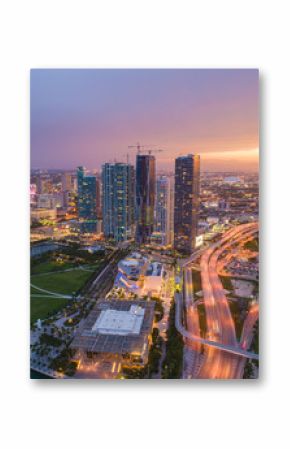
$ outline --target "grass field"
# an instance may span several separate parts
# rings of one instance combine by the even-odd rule
[[[102,258],[91,260],[81,258],[86,261],[82,265],[83,270],[79,268],[78,263],[71,260],[66,261],[63,263],[56,262],[55,256],[49,255],[40,261],[32,261],[31,274],[31,283],[40,288],[50,292],[68,295],[75,293],[82,288],[88,279],[92,276],[94,271],[98,271],[101,267],[104,256]],[[33,323],[39,318],[44,319],[60,310],[67,305],[70,300],[63,298],[57,298],[31,287],[31,294],[39,295],[43,295],[42,297],[34,296],[31,297],[31,323]]]
[[[72,268],[76,265],[73,263],[67,263],[61,264],[54,262],[43,262],[31,268],[31,273],[32,275],[55,271],[59,271],[71,268]]]
[[[66,306],[69,301],[65,299],[45,298],[31,298],[31,311],[30,320],[32,324],[38,319],[44,319]]]
[[[43,262],[31,268],[31,275],[48,273],[51,272],[60,272],[69,269],[73,268],[78,269],[78,267],[75,263],[71,262],[68,262],[61,264],[51,261],[47,262]],[[93,264],[82,264],[83,268],[90,270],[96,270],[100,264],[100,262],[97,262]]]
[[[92,274],[92,272],[85,271],[76,269],[72,271],[53,273],[49,275],[46,274],[34,276],[31,277],[31,283],[38,287],[52,292],[66,294],[72,294],[72,292],[76,292],[86,281]],[[31,293],[41,293],[32,287],[31,289]]]

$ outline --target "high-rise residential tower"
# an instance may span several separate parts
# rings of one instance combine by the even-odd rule
[[[63,172],[62,177],[62,187],[63,201],[63,205],[66,207],[71,207],[72,205],[75,201],[76,188],[75,187],[75,176],[76,175],[71,172]]]
[[[151,155],[144,155],[138,154],[136,160],[136,238],[136,242],[139,244],[148,243],[154,227],[154,212],[155,202],[156,180],[155,157]]]
[[[171,204],[170,197],[170,181],[169,177],[165,176],[158,176],[156,184],[156,203],[155,222],[154,231],[160,235],[160,241],[161,245],[166,245],[170,244],[170,208]]]
[[[97,217],[100,221],[102,218],[102,198],[101,189],[102,191],[101,182],[101,178],[99,174],[96,177],[96,203],[97,213]]]
[[[102,168],[102,198],[103,220],[103,230],[106,238],[112,238],[116,241],[119,242],[127,240],[133,237],[134,233],[134,218],[135,178],[134,167],[131,165],[123,163],[105,163]]]
[[[175,160],[175,183],[174,206],[174,248],[182,253],[189,254],[194,250],[197,233],[199,206],[200,174],[200,155],[190,155],[179,157]]]
[[[77,192],[78,196],[77,201],[78,215],[80,227],[80,231],[83,233],[95,233],[97,230],[97,224],[96,191],[96,176],[86,175],[85,172],[84,167],[78,167],[77,172]]]

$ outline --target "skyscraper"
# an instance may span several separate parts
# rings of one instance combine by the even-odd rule
[[[148,243],[154,227],[154,213],[156,184],[155,165],[155,157],[151,155],[142,155],[138,154],[136,161],[136,219],[137,223],[136,228],[136,242],[140,244]]]
[[[96,177],[96,202],[97,214],[97,218],[100,219],[102,218],[102,208],[101,191],[101,179],[99,173]]]
[[[170,190],[170,203],[169,226],[170,239],[169,243],[172,244],[173,244],[174,240],[174,195],[175,183],[175,179],[174,175],[170,175],[172,176],[169,176]]]
[[[74,201],[76,191],[75,190],[75,174],[74,174],[70,172],[64,172],[62,175],[62,185],[63,199],[63,203],[65,207],[69,207]]]
[[[97,229],[96,199],[96,177],[94,176],[86,175],[83,167],[78,167],[77,172],[77,183],[78,191],[77,189],[78,197],[77,201],[78,211],[78,215],[80,227],[80,231],[83,233],[95,233]]]
[[[73,173],[69,172],[63,172],[62,175],[62,191],[64,192],[69,191],[73,191],[74,189],[74,177]]]
[[[175,160],[175,184],[174,207],[174,248],[179,251],[184,253],[189,254],[194,250],[198,223],[199,203],[200,169],[200,155],[190,155],[179,157]]]
[[[155,225],[155,230],[160,236],[160,241],[161,245],[168,245],[170,242],[170,207],[171,203],[170,198],[170,182],[169,177],[165,176],[160,176],[157,178],[156,189],[156,202]]]
[[[102,195],[103,215],[103,228],[105,237],[112,238],[118,242],[127,240],[133,237],[134,231],[134,200],[135,180],[134,167],[131,165],[123,163],[105,163],[102,168],[102,187],[103,191]]]

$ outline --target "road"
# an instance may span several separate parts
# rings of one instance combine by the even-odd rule
[[[243,363],[240,359],[247,358],[258,359],[258,355],[247,351],[248,345],[237,342],[235,326],[224,290],[217,271],[218,262],[223,253],[237,243],[258,232],[258,223],[251,223],[238,226],[225,233],[221,240],[212,245],[202,253],[200,265],[204,306],[205,305],[207,334],[205,339],[200,338],[198,319],[194,311],[192,288],[191,270],[190,266],[200,254],[201,251],[196,252],[183,264],[184,298],[181,292],[175,294],[177,309],[176,326],[185,338],[188,346],[190,342],[200,342],[204,347],[204,361],[197,377],[206,379],[215,378],[227,379],[241,377]],[[254,315],[252,311],[245,332],[245,338],[251,335],[254,324]],[[183,305],[186,309],[186,329],[182,326],[181,321],[183,310]]]
[[[258,231],[258,227],[257,223],[238,226],[226,233],[220,241],[210,247],[203,255],[201,259],[201,275],[207,326],[207,338],[220,342],[225,345],[236,347],[240,347],[236,337],[235,326],[225,292],[217,271],[218,261],[223,253],[235,244],[250,236]],[[198,377],[205,379],[214,378],[227,379],[231,379],[239,377],[241,372],[238,368],[240,362],[240,356],[228,353],[212,347],[205,350],[205,359]],[[246,347],[241,348],[246,350]]]
[[[192,269],[186,266],[183,271],[184,279],[183,286],[184,302],[184,306],[186,309],[186,324],[187,330],[196,336],[200,337],[200,330],[199,317],[198,313],[197,306],[194,302],[194,297],[192,277]],[[200,359],[201,345],[199,342],[194,342],[188,339],[186,341],[187,343],[184,349],[184,361],[183,378],[192,378],[196,373],[196,367],[199,366]]]
[[[240,340],[241,347],[245,349],[249,349],[252,343],[254,335],[254,327],[259,317],[259,303],[253,303],[250,309],[244,322],[243,328]],[[243,374],[245,366],[246,360],[240,357],[239,360],[236,371],[236,377],[241,378]]]

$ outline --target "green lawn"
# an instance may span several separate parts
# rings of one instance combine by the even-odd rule
[[[38,319],[43,319],[47,318],[51,314],[55,313],[67,305],[68,300],[64,299],[40,298],[31,298],[31,311],[30,320],[32,324]]]
[[[31,269],[31,273],[32,275],[55,271],[59,271],[67,269],[72,268],[76,265],[75,264],[70,262],[61,264],[51,261],[49,262],[44,262],[32,267]]]
[[[66,272],[54,273],[49,275],[45,274],[31,277],[31,283],[40,288],[50,291],[58,293],[67,294],[71,294],[72,292],[76,292],[79,288],[83,286],[86,281],[92,274],[92,272],[85,271],[76,269],[76,270]],[[36,293],[41,294],[41,292],[31,287],[31,293]]]
[[[78,265],[77,264],[72,262],[68,262],[61,264],[51,261],[47,261],[49,262],[43,262],[31,268],[31,275],[42,274],[52,272],[58,272],[73,268],[78,269]],[[98,260],[96,263],[88,264],[82,264],[82,268],[90,270],[95,270],[99,267],[100,263]]]
[[[259,242],[258,238],[256,238],[252,240],[247,242],[244,246],[245,249],[249,249],[250,251],[257,252],[259,251]]]

